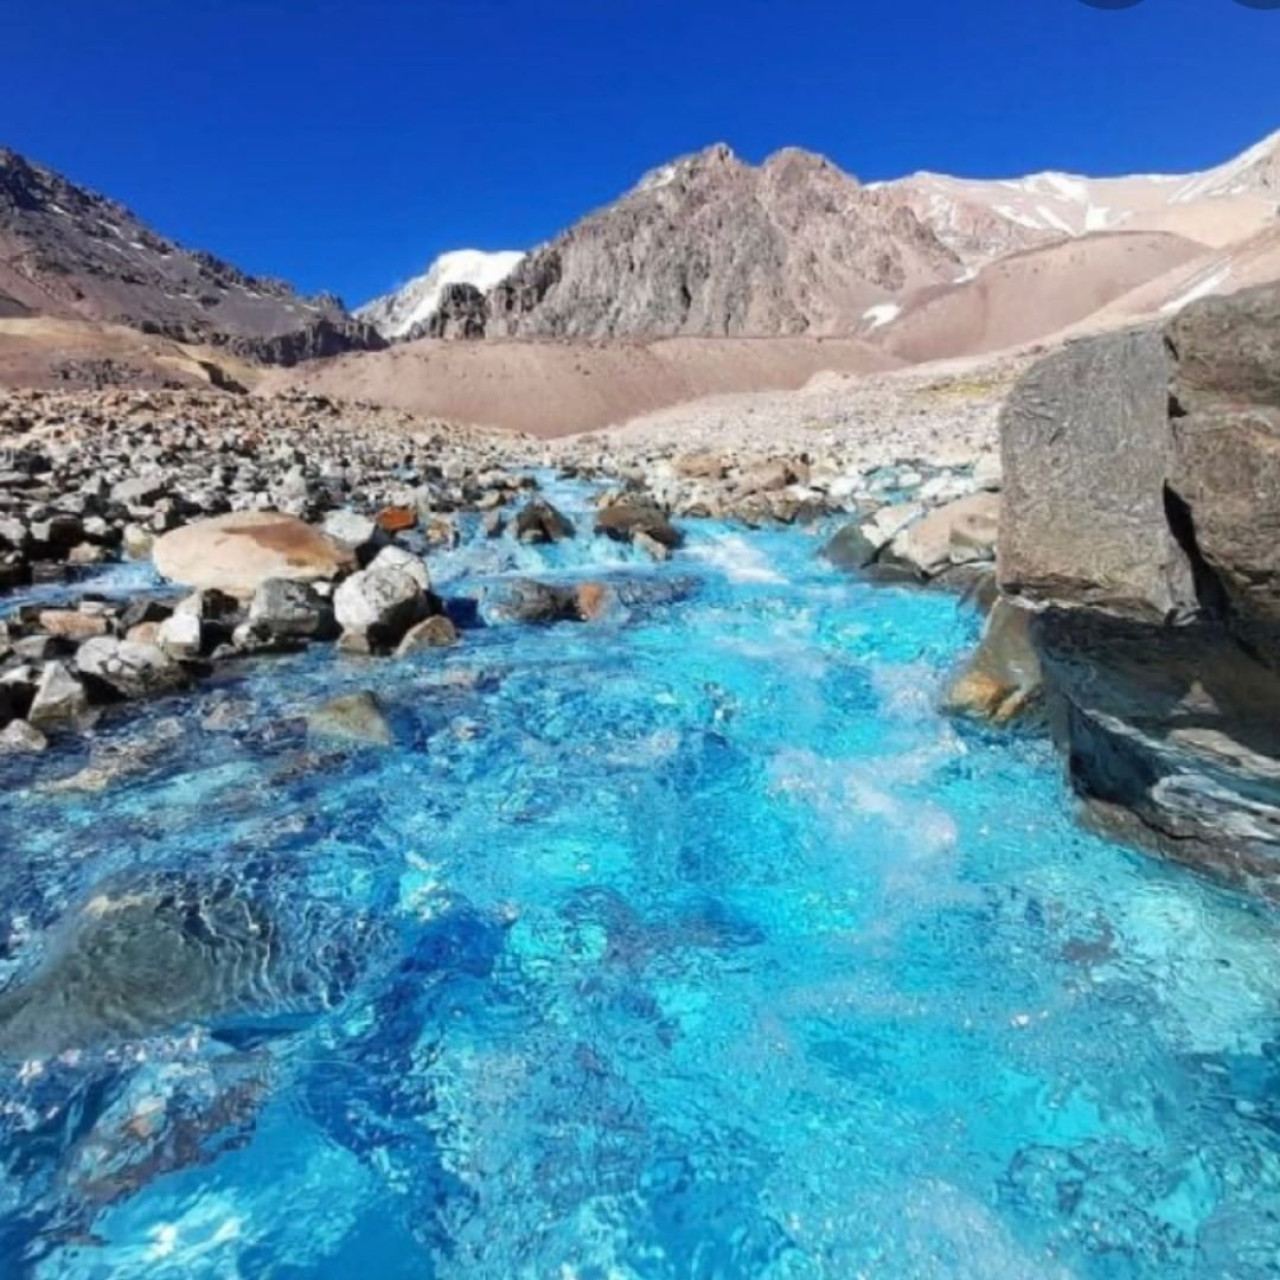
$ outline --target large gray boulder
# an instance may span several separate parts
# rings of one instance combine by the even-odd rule
[[[1195,302],[1163,326],[1075,343],[1037,365],[1012,394],[1002,416],[1005,501],[998,558],[1001,587],[1040,609],[1031,633],[1043,662],[1050,712],[1078,793],[1116,830],[1239,883],[1280,885],[1280,366],[1280,285]]]
[[[1192,616],[1198,607],[1192,568],[1166,517],[1166,483],[1174,468],[1174,444],[1167,411],[1173,360],[1158,329],[1147,329],[1087,339],[1070,345],[1037,364],[1014,388],[1001,414],[1004,515],[999,543],[998,572],[1003,591],[1035,602],[1090,607],[1157,622]]]
[[[412,626],[430,614],[430,603],[419,579],[410,568],[391,561],[382,562],[383,551],[370,567],[352,575],[341,583],[334,595],[335,618],[346,636],[363,640],[372,648],[383,648],[396,644]]]

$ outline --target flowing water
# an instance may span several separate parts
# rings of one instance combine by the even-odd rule
[[[934,711],[940,689],[978,624],[953,598],[855,583],[821,564],[815,535],[698,525],[674,564],[653,569],[603,541],[544,550],[475,541],[432,562],[443,592],[459,597],[504,571],[695,575],[697,592],[596,626],[474,628],[459,648],[402,662],[345,660],[329,651],[264,661],[106,727],[90,764],[113,775],[100,790],[48,790],[27,766],[7,765],[0,805],[0,978],[15,984],[0,1000],[0,1274],[51,1277],[415,1276],[620,1280],[625,1277],[1262,1277],[1280,1269],[1277,919],[1270,912],[1080,829],[1048,743],[954,725]],[[397,746],[363,751],[305,739],[297,717],[318,698],[371,687],[389,711]],[[584,495],[564,487],[554,499],[579,509]]]

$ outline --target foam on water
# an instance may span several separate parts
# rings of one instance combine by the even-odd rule
[[[157,718],[181,710],[191,733],[161,764],[93,795],[37,793],[13,765],[0,806],[4,977],[36,972],[61,919],[107,884],[160,873],[235,879],[273,921],[272,973],[341,973],[328,1004],[275,1022],[263,1010],[53,1058],[0,1064],[0,1272],[48,1277],[293,1274],[463,1277],[1268,1276],[1280,1265],[1280,1145],[1276,1088],[1277,922],[1272,913],[1080,829],[1048,743],[955,726],[934,711],[946,674],[977,629],[951,598],[855,584],[822,566],[806,533],[750,533],[702,524],[676,563],[656,570],[603,540],[543,548],[467,544],[435,569],[456,596],[504,572],[697,572],[702,588],[690,599],[603,625],[473,630],[459,648],[402,663],[345,661],[325,651],[261,665],[106,731],[127,743]],[[398,735],[394,751],[347,752],[300,737],[296,716],[318,697],[374,686]],[[247,708],[233,733],[197,729],[210,707],[228,699]],[[586,524],[580,493],[555,493]],[[341,937],[336,920],[372,922]]]

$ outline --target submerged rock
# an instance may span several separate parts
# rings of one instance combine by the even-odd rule
[[[410,628],[397,647],[395,656],[401,658],[433,649],[455,645],[460,641],[457,629],[449,618],[441,614],[426,619]]]
[[[581,614],[578,603],[577,591],[574,587],[545,583],[526,578],[514,578],[499,583],[487,589],[485,595],[486,610],[493,621],[543,625],[564,621],[581,621]]]
[[[318,737],[372,746],[391,746],[394,741],[394,734],[375,694],[366,689],[358,692],[330,699],[309,712],[306,719],[309,734]]]
[[[63,919],[41,965],[30,977],[0,994],[0,1056],[24,1059],[95,1047],[250,1010],[280,1011],[323,1006],[325,975],[309,975],[305,966],[285,953],[275,920],[263,906],[229,879],[206,881],[175,875],[121,882],[101,890]]]

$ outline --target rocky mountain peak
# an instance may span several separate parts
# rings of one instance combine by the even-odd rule
[[[333,294],[306,300],[284,281],[250,275],[208,252],[188,250],[155,232],[124,205],[75,184],[57,172],[6,148],[0,150],[0,299],[8,299],[7,307],[63,319],[119,323],[182,341],[229,347],[248,357],[288,363],[303,353],[378,347],[383,341],[371,327],[353,320]]]
[[[792,147],[779,152],[757,167],[744,162],[722,143],[652,170],[617,202],[591,214],[531,255],[489,295],[490,334],[595,339],[639,335],[753,335],[850,332],[868,307],[906,288],[923,287],[952,278],[960,261],[905,205],[870,193],[826,158]]]

